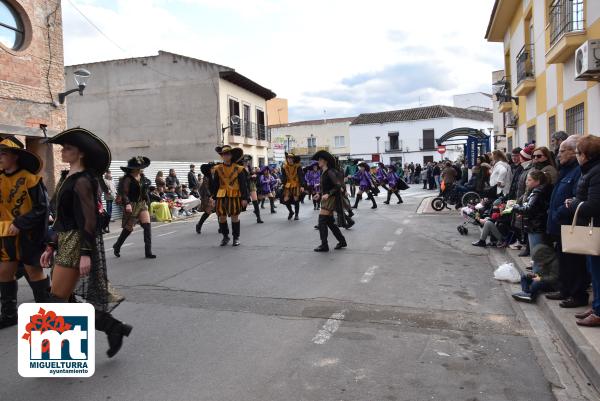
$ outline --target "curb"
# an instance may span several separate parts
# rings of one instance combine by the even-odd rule
[[[597,389],[600,389],[600,353],[595,349],[581,332],[575,322],[575,318],[567,319],[560,316],[562,311],[557,302],[552,302],[548,300],[543,295],[538,297],[537,304],[545,317],[551,322],[552,326],[556,329],[559,336],[566,345],[568,349],[593,386]],[[512,251],[506,248],[505,252],[508,257],[513,261],[515,266],[522,274],[526,272],[525,265],[522,259],[518,256],[517,251]]]

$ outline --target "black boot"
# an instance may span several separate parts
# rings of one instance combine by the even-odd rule
[[[265,209],[265,200],[264,197],[261,201],[260,205],[261,207],[261,209]]]
[[[233,241],[232,246],[239,246],[240,244],[239,240],[240,234],[240,223],[239,221],[237,222],[232,222]]]
[[[269,198],[270,206],[271,210],[271,214],[273,214],[277,213],[275,209],[275,205],[274,198]]]
[[[403,200],[401,196],[400,196],[398,192],[396,192],[395,195],[397,196],[398,200],[397,204],[402,204],[403,202]]]
[[[333,216],[326,216],[328,217],[327,222],[327,227],[331,230],[335,237],[338,241],[338,243],[335,247],[336,250],[341,249],[347,247],[347,243],[345,238],[341,232],[340,228],[335,224],[335,220]]]
[[[362,194],[357,194],[355,199],[355,203],[353,207],[351,208],[356,209],[358,208],[359,201],[360,202],[362,199]]]
[[[318,247],[313,250],[316,252],[329,252],[328,241],[328,235],[327,220],[329,216],[319,215],[318,226],[321,242],[321,243]]]
[[[17,303],[17,295],[18,287],[16,279],[15,281],[5,282],[0,282],[0,329],[12,326],[18,324]]]
[[[204,212],[196,226],[196,230],[197,234],[201,234],[201,230],[204,223],[208,218],[210,215],[210,213]]]
[[[391,192],[388,191],[387,198],[388,199],[384,202],[383,203],[387,205],[389,205],[391,198],[391,194],[392,196]]]
[[[48,276],[45,279],[37,281],[29,281],[29,284],[32,290],[34,297],[35,303],[44,303],[49,301],[50,295],[50,280]]]
[[[117,354],[122,346],[124,336],[129,336],[133,327],[114,318],[111,314],[106,312],[96,311],[95,314],[95,321],[96,329],[107,334],[107,338],[109,345],[107,352],[108,357],[111,358]]]
[[[145,223],[141,224],[142,228],[143,228],[143,232],[145,247],[145,257],[151,259],[155,259],[156,257],[157,256],[152,253],[152,245],[151,228],[151,224],[149,223]]]
[[[123,244],[128,237],[131,233],[132,232],[125,229],[123,229],[117,241],[113,246],[114,255],[117,257],[120,257],[120,251]]]
[[[287,207],[289,213],[288,218],[288,220],[291,220],[294,216],[294,211],[293,211],[290,203],[286,203],[286,209]]]
[[[294,220],[299,220],[299,216],[300,202],[295,202],[294,207],[295,205],[295,213]]]
[[[260,224],[264,223],[261,219],[260,213],[259,202],[257,201],[252,201],[252,202],[254,209],[254,214],[256,215],[257,219],[257,223]]]
[[[229,243],[230,239],[229,234],[229,229],[228,224],[227,222],[223,223],[219,222],[220,232],[223,236],[220,246],[225,246]]]
[[[372,205],[371,209],[376,209],[377,207],[377,205],[374,197],[371,193],[370,195],[369,193],[368,198],[369,199],[372,201]]]

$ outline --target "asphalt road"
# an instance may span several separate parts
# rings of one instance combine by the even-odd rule
[[[310,202],[302,208],[300,221],[289,221],[282,205],[277,215],[264,214],[265,224],[257,225],[250,211],[242,217],[242,246],[221,248],[215,218],[209,219],[201,236],[194,233],[196,219],[154,226],[155,260],[144,260],[142,232],[133,233],[123,249],[120,260],[109,254],[109,278],[128,298],[113,314],[135,327],[118,356],[110,361],[105,355],[105,339],[98,334],[96,372],[91,379],[24,379],[18,376],[16,365],[16,328],[0,331],[0,401],[32,400],[40,396],[49,400],[386,400],[534,401],[555,399],[534,354],[529,326],[520,320],[502,285],[494,280],[487,251],[475,248],[456,232],[457,216],[416,214],[424,190],[414,188],[406,192],[404,205],[382,205],[374,212],[364,200],[358,208],[355,227],[346,233],[349,249],[321,254],[312,251],[319,241],[314,227],[317,217]],[[31,292],[22,284],[21,301],[31,301]],[[107,236],[107,248],[113,243],[118,232]]]

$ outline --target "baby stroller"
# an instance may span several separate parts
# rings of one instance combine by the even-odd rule
[[[459,234],[464,236],[468,235],[469,231],[467,227],[468,225],[472,225],[476,226],[480,228],[483,227],[479,220],[481,216],[480,212],[475,206],[477,205],[472,203],[466,206],[461,209],[461,213],[465,221],[456,228]]]

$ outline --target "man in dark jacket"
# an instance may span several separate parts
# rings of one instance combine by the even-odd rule
[[[586,259],[584,255],[562,253],[561,232],[560,225],[567,225],[571,223],[569,216],[570,214],[565,206],[565,200],[575,197],[578,183],[581,176],[581,170],[575,155],[577,140],[577,136],[571,136],[561,143],[558,153],[560,163],[559,178],[551,197],[548,213],[547,233],[555,244],[555,248],[560,262],[559,273],[559,292],[546,295],[547,299],[561,300],[560,307],[573,308],[588,305],[587,289],[590,283],[590,277],[586,267]]]
[[[192,191],[197,191],[199,188],[199,184],[196,172],[195,171],[195,165],[191,163],[190,167],[190,171],[188,174],[188,188]]]

